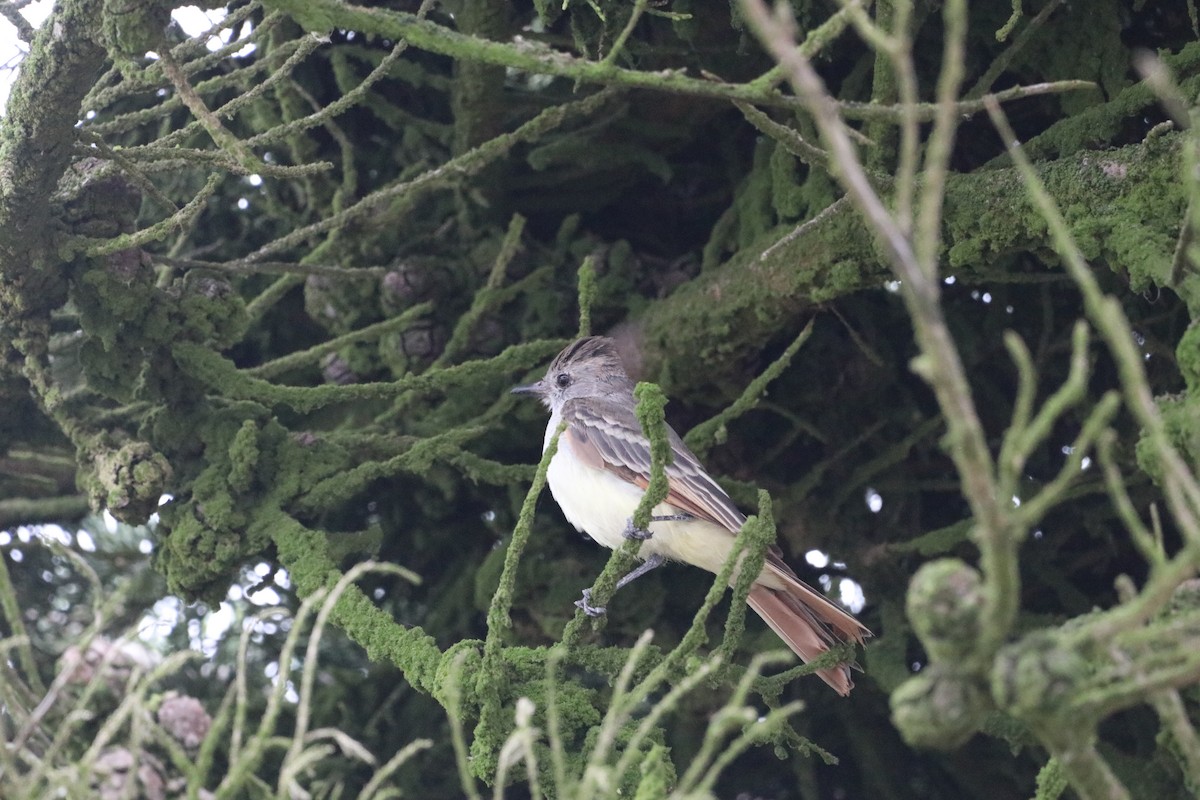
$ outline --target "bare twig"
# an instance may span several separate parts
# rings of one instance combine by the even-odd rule
[[[963,483],[963,493],[974,514],[985,574],[994,577],[987,583],[988,627],[980,652],[994,651],[1006,637],[1017,612],[1015,538],[1007,506],[1000,501],[995,482],[995,469],[959,356],[941,312],[934,259],[938,251],[925,242],[919,258],[911,240],[871,185],[848,135],[839,110],[810,63],[795,52],[793,28],[787,18],[773,17],[762,0],[742,0],[741,6],[756,33],[781,65],[811,114],[837,168],[838,179],[881,242],[912,318],[922,353],[913,366],[934,389],[949,427],[947,445]],[[937,230],[932,222],[940,218],[940,196],[930,200],[942,173],[935,171],[932,177],[935,188],[925,187],[922,201],[933,206],[924,212],[926,231]],[[942,141],[933,159],[945,160],[953,125],[943,122]],[[958,81],[951,76],[942,85],[943,102],[955,92]],[[947,3],[947,15],[966,14],[961,2]],[[951,30],[961,31],[962,21],[950,20]]]

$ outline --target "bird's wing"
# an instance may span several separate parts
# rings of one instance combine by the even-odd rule
[[[644,489],[649,483],[651,457],[649,444],[633,411],[614,402],[596,398],[577,398],[564,404],[562,414],[568,425],[563,435],[567,437],[576,455],[591,466],[607,470]],[[746,519],[726,493],[707,473],[673,429],[668,426],[668,435],[674,451],[674,462],[666,468],[670,490],[665,502],[693,516],[713,522],[736,534],[740,530]]]

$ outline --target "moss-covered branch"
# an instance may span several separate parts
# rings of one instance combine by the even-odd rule
[[[70,0],[38,34],[0,134],[0,409],[0,528],[103,507],[124,521],[157,520],[107,555],[99,525],[76,547],[107,583],[127,578],[146,544],[158,574],[135,572],[141,594],[118,613],[160,608],[161,593],[227,604],[250,621],[212,660],[260,675],[260,659],[281,664],[271,687],[239,677],[224,699],[209,676],[184,674],[215,707],[214,731],[196,754],[168,741],[144,682],[132,681],[118,715],[78,713],[42,738],[31,715],[80,602],[95,581],[59,586],[62,551],[40,552],[37,527],[0,535],[8,576],[2,607],[20,638],[0,641],[13,662],[0,688],[33,754],[0,749],[0,784],[27,764],[81,776],[125,730],[138,760],[148,744],[194,793],[480,795],[479,780],[536,797],[830,794],[901,797],[915,774],[937,800],[983,773],[1018,795],[1042,762],[1041,795],[1141,787],[1165,797],[1197,784],[1197,622],[1188,582],[1200,566],[1199,325],[1195,108],[1200,56],[1187,20],[1145,2],[993,4],[878,2],[790,3],[791,20],[754,4],[603,1],[425,4],[417,14],[330,0],[236,3],[212,30],[183,38],[163,0]],[[663,403],[698,452],[752,516],[720,576],[669,565],[636,583],[599,631],[570,613],[579,588],[593,582],[600,602],[637,543],[608,564],[537,493],[544,414],[505,391],[574,336],[578,332],[612,334],[644,388],[647,436],[662,450]],[[846,650],[766,675],[756,651],[779,644],[741,602],[777,529],[781,553],[818,592],[865,599],[862,618],[876,633],[849,701],[800,676],[848,657]],[[1021,164],[979,111],[1019,97],[1019,132],[1040,131]],[[431,769],[395,770],[418,746],[397,747],[396,729],[438,738],[433,703],[452,718]],[[943,757],[909,751],[886,727],[887,696],[906,742],[946,748],[977,734],[1005,739]],[[270,591],[297,610],[293,632],[254,615]],[[1136,85],[1130,41],[1161,53]],[[51,686],[47,721],[85,709]],[[400,563],[422,576],[417,587],[373,566]],[[319,642],[353,641],[317,669]],[[201,612],[177,605],[176,642]],[[1119,738],[1101,722],[1127,708]],[[295,631],[317,616],[308,650]],[[59,769],[75,742],[86,758]],[[284,692],[296,687],[295,726]]]
[[[800,314],[821,303],[884,285],[891,271],[873,247],[871,231],[853,209],[844,204],[796,237],[787,238],[794,226],[783,222],[742,248],[729,261],[676,291],[638,324],[651,366],[699,356],[710,368],[704,372],[673,372],[668,387],[673,393],[693,390],[695,382],[723,373],[748,359],[749,352],[725,334],[731,325],[748,334],[746,341],[769,338],[781,330],[795,329]],[[1190,276],[1174,282],[1171,269],[1175,238],[1185,202],[1177,176],[1180,156],[1178,137],[1168,136],[1097,154],[1077,153],[1037,166],[1050,195],[1064,212],[1068,229],[1085,232],[1097,266],[1124,274],[1140,291],[1153,286],[1171,287],[1193,303],[1200,303]],[[959,281],[988,283],[994,261],[1020,253],[1039,251],[1051,245],[1050,233],[1020,187],[1020,177],[1014,167],[946,176],[940,261]]]
[[[804,107],[797,99],[773,89],[773,81],[759,81],[743,84],[698,79],[670,70],[656,72],[627,69],[617,66],[609,59],[593,61],[571,56],[528,41],[498,42],[469,35],[407,13],[352,5],[341,0],[267,0],[266,5],[287,13],[308,30],[321,35],[337,28],[371,32],[393,40],[405,39],[415,47],[469,62],[480,62],[538,74],[553,75],[588,83],[646,89],[710,98],[798,109]],[[905,111],[900,107],[873,106],[865,104],[848,104],[844,111],[848,118],[897,118]],[[1013,99],[1045,93],[1095,88],[1086,82],[1074,82],[1069,84],[1017,88],[1008,96]],[[937,105],[930,104],[919,110],[926,119],[936,112]],[[962,109],[964,113],[977,113],[984,109],[980,103]],[[828,39],[818,35],[812,44],[824,44]]]
[[[953,237],[960,231],[942,209],[970,207],[956,202],[947,170],[957,119],[954,109],[962,75],[967,6],[959,1],[944,6],[945,50],[938,86],[938,114],[927,145],[914,227],[907,224],[911,198],[894,197],[895,213],[873,187],[855,151],[841,114],[808,60],[795,54],[790,19],[770,12],[761,0],[744,0],[748,17],[807,105],[820,132],[835,173],[895,275],[922,353],[911,364],[933,389],[948,429],[942,445],[956,465],[963,495],[972,511],[971,538],[979,549],[980,571],[952,558],[926,564],[914,577],[907,596],[907,616],[933,663],[892,693],[893,720],[908,741],[917,745],[954,749],[980,729],[988,712],[997,708],[1021,719],[1054,755],[1062,773],[1085,798],[1127,798],[1128,791],[1095,747],[1096,725],[1107,715],[1199,678],[1200,667],[1192,654],[1190,604],[1150,623],[1189,566],[1200,499],[1192,471],[1174,448],[1146,377],[1143,356],[1134,345],[1133,329],[1117,301],[1107,296],[1076,241],[1079,222],[1065,218],[1045,184],[1061,162],[1037,172],[1020,151],[994,97],[983,100],[1015,164],[1021,192],[1041,237],[1056,250],[1079,289],[1091,323],[1101,332],[1116,362],[1127,407],[1145,428],[1143,446],[1152,456],[1173,517],[1188,544],[1168,567],[1129,507],[1128,496],[1113,469],[1111,449],[1104,454],[1109,487],[1141,550],[1150,556],[1154,576],[1142,597],[1128,596],[1124,605],[1062,627],[1036,632],[1007,645],[1020,611],[1019,543],[1063,498],[1086,464],[1082,458],[1105,434],[1121,403],[1115,391],[1103,396],[1084,416],[1062,467],[1033,497],[1020,497],[1019,485],[1032,451],[1047,442],[1065,413],[1085,400],[1089,371],[1086,325],[1075,325],[1069,371],[1064,382],[1035,409],[1037,381],[1032,359],[1021,339],[1009,334],[1006,343],[1017,368],[1018,383],[1010,423],[997,456],[993,456],[960,353],[944,316],[938,267],[945,255],[953,266],[965,247]],[[1161,286],[1173,282],[1168,246],[1174,237],[1160,233],[1153,256],[1145,248],[1121,261],[1131,276],[1140,273]],[[897,71],[912,70],[911,44],[899,33],[882,32],[863,21],[875,50],[893,54]],[[1099,253],[1126,250],[1126,228],[1106,226]],[[1173,225],[1185,203],[1181,182],[1164,180],[1155,189],[1170,185],[1173,195],[1166,225]],[[1178,164],[1177,146],[1166,150],[1164,164]],[[1151,139],[1140,146],[1140,158],[1160,144]],[[913,192],[907,180],[897,180],[896,193]],[[1120,167],[1110,174],[1119,182],[1128,173]],[[1145,218],[1132,206],[1138,226]]]

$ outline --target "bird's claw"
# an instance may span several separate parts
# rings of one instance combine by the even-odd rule
[[[643,541],[652,538],[653,534],[650,530],[635,527],[633,518],[629,518],[623,533],[625,538]],[[650,522],[663,522],[672,521],[677,522],[693,520],[694,518],[691,514],[683,513],[654,516],[650,517]]]
[[[650,539],[653,535],[651,531],[647,529],[641,529],[636,527],[632,518],[628,518],[623,534],[625,538],[634,540],[643,541]]]
[[[586,615],[593,618],[602,616],[606,614],[606,607],[591,606],[591,589],[584,589],[580,600],[575,601],[574,605],[581,609]]]

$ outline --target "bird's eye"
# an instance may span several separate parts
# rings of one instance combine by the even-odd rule
[[[567,373],[559,373],[554,380],[559,388],[566,388],[571,382],[571,376]]]

